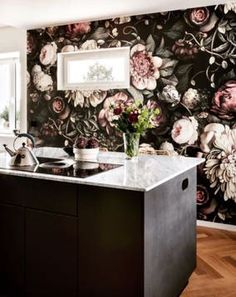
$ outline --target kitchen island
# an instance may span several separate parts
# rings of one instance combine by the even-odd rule
[[[76,296],[85,297],[177,297],[185,286],[196,264],[196,206],[195,202],[196,180],[196,166],[204,161],[203,159],[159,156],[140,156],[137,161],[127,161],[121,153],[100,153],[98,162],[123,165],[113,169],[83,178],[53,174],[49,174],[12,169],[7,166],[7,154],[2,154],[0,158],[0,185],[1,189],[0,204],[0,293],[10,296],[39,297],[72,297]]]

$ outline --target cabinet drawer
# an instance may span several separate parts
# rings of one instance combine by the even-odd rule
[[[77,186],[73,184],[66,183],[53,181],[30,178],[10,176],[0,176],[0,185],[2,185],[3,193],[1,196],[0,201],[2,202],[19,205],[26,207],[42,210],[71,215],[76,216],[77,214]]]

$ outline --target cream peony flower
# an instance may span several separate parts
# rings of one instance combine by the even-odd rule
[[[194,117],[190,117],[186,118],[183,118],[179,120],[176,121],[173,126],[171,133],[172,138],[176,143],[181,144],[187,143],[190,144],[194,144],[194,143],[198,138],[198,134],[197,130],[198,126],[198,122],[196,121]]]
[[[56,62],[57,58],[57,46],[55,42],[51,42],[51,43],[45,45],[41,50],[39,58],[42,65],[52,65]]]
[[[106,97],[107,93],[106,91],[98,90],[91,90],[93,91],[85,90],[76,90],[72,91],[66,91],[65,96],[69,101],[72,100],[74,101],[74,107],[78,106],[78,104],[81,108],[85,106],[85,105],[89,106],[89,104],[94,107],[95,107],[101,103],[103,102],[103,101]]]
[[[214,147],[208,155],[204,170],[211,184],[211,188],[215,188],[215,195],[220,189],[224,194],[224,200],[233,199],[236,203],[236,129],[231,129],[226,126],[224,133],[217,137],[214,142]]]
[[[32,68],[32,72],[33,82],[37,90],[42,91],[40,92],[48,91],[53,89],[53,81],[51,76],[47,74],[45,74],[42,70],[41,66],[40,65],[36,65]]]
[[[233,2],[229,2],[225,3],[224,8],[224,13],[226,14],[230,11],[234,11],[232,12],[236,13],[236,1],[231,1]]]
[[[160,68],[162,64],[162,60],[161,58],[156,56],[152,56],[152,53],[147,51],[145,46],[141,44],[136,44],[138,45],[133,46],[131,50],[130,69],[132,83],[137,89],[142,90],[146,89],[150,90],[154,90],[156,88],[157,84],[156,80],[160,77],[160,75],[159,68]]]
[[[97,49],[98,47],[96,40],[90,39],[92,40],[87,40],[80,46],[80,50],[90,50]]]
[[[200,136],[201,144],[200,142],[200,147],[203,152],[208,153],[209,153],[213,145],[214,140],[215,142],[216,137],[220,137],[220,135],[224,132],[225,128],[224,125],[217,123],[210,123],[204,127],[204,131],[203,132]]]

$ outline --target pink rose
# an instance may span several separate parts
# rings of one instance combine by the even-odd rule
[[[69,116],[70,110],[69,106],[65,104],[64,100],[60,97],[55,97],[52,101],[52,110],[57,114],[58,114],[59,119],[63,120],[67,118]]]
[[[138,114],[139,116],[138,111],[133,111],[135,112],[131,112],[128,117],[128,120],[131,124],[139,122],[138,121]]]
[[[123,103],[124,103],[128,100],[128,96],[124,93],[122,92],[118,92],[113,96],[106,98],[105,102],[104,100],[103,108],[100,112],[98,118],[98,119],[100,126],[106,129],[107,134],[109,134],[112,132],[112,128],[113,124],[111,123],[114,115],[110,107],[113,105],[114,106],[118,106]]]
[[[228,81],[225,85],[221,86],[215,94],[213,100],[213,105],[211,109],[211,111],[217,114],[219,118],[227,120],[231,120],[235,118],[236,114],[236,80],[230,80],[232,81]]]
[[[173,126],[171,133],[172,138],[176,143],[181,144],[187,143],[190,144],[195,144],[193,143],[197,140],[198,136],[197,130],[198,124],[194,117],[191,117],[187,118],[183,118],[179,120],[176,121]]]
[[[60,113],[64,110],[65,106],[65,104],[62,98],[58,97],[57,97],[53,99],[52,106],[54,112],[56,113]]]
[[[196,197],[197,205],[202,205],[206,204],[209,200],[209,194],[207,190],[204,186],[198,185],[197,184],[197,188]]]
[[[185,20],[189,26],[199,28],[200,31],[203,32],[208,32],[214,28],[218,20],[218,18],[214,12],[212,14],[207,7],[201,7],[199,8],[195,8],[187,10],[185,14]]]
[[[91,28],[90,26],[90,22],[82,22],[78,23],[69,25],[67,25],[67,34],[71,35],[73,37],[77,35],[82,35],[87,33],[90,32]]]
[[[131,50],[131,58],[130,62],[131,72],[130,70],[132,83],[137,89],[142,90],[146,89],[150,90],[154,90],[155,89],[157,85],[156,81],[160,76],[159,68],[160,68],[162,64],[162,60],[161,58],[156,56],[152,56],[152,53],[147,51],[144,45],[140,44],[136,44]]]

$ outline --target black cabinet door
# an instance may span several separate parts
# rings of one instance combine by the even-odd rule
[[[29,297],[72,297],[76,296],[77,287],[76,283],[77,279],[77,234],[77,218],[63,215],[58,215],[41,211],[26,209],[25,214],[25,274],[26,296]]]
[[[4,205],[0,204],[0,294],[17,297],[24,296],[24,230],[24,209],[20,207]]]

